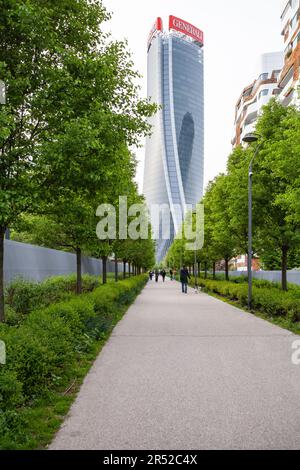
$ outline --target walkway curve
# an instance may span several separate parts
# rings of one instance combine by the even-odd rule
[[[128,450],[147,449],[167,450],[188,449],[300,449],[300,367],[292,364],[292,343],[300,337],[234,307],[201,293],[197,294],[190,288],[187,295],[181,293],[179,284],[168,280],[165,284],[150,282],[115,329],[111,337],[92,367],[67,418],[49,449],[124,449]]]

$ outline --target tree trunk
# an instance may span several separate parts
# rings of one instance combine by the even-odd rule
[[[282,245],[282,256],[281,260],[282,268],[282,289],[283,291],[287,291],[288,290],[287,281],[287,267],[288,251],[289,251],[288,247],[284,245],[283,247]]]
[[[229,281],[229,260],[227,259],[225,259],[225,275],[226,281]]]
[[[126,260],[123,260],[123,279],[126,279]]]
[[[115,282],[118,282],[118,260],[116,255],[115,257],[115,261],[114,259],[115,265]]]
[[[107,256],[102,256],[102,280],[103,284],[106,284],[107,282]]]
[[[216,264],[217,263],[213,262],[213,278],[215,281],[216,277]]]
[[[205,279],[207,279],[207,262],[205,262]]]
[[[195,278],[195,264],[193,264],[193,275]]]
[[[201,265],[201,264],[198,260],[198,277],[201,278],[201,271],[200,273]]]
[[[76,294],[78,295],[82,293],[82,257],[81,248],[77,247],[76,250],[76,267],[77,271],[76,284]]]
[[[0,231],[0,322],[4,322],[5,321],[4,302],[4,240],[5,228],[1,226]]]

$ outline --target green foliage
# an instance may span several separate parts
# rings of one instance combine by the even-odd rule
[[[8,409],[10,410],[3,411],[0,406],[0,449],[10,450],[15,448],[15,444],[16,445],[20,443],[26,445],[28,441],[27,437],[24,433],[24,429],[26,425],[26,421],[22,415],[16,411]]]
[[[213,265],[218,261],[225,261],[226,273],[228,279],[228,261],[235,256],[246,254],[248,249],[248,174],[250,161],[256,156],[253,162],[253,199],[252,203],[253,221],[253,252],[261,258],[265,269],[282,269],[282,289],[287,290],[287,268],[298,267],[300,246],[300,142],[300,110],[291,106],[285,107],[273,98],[263,109],[256,126],[259,140],[245,148],[241,146],[235,148],[229,157],[226,174],[220,174],[209,184],[203,200],[205,209],[205,241],[203,249],[197,255],[197,262]],[[167,258],[168,262],[178,267],[178,260],[182,255],[182,247],[179,241],[175,239]],[[188,257],[183,253],[189,264],[193,264],[192,254]]]
[[[272,317],[285,317],[294,322],[300,322],[300,288],[294,286],[290,288],[290,292],[284,292],[280,290],[279,285],[275,285],[266,281],[254,281],[252,304],[253,310],[257,311]],[[248,284],[240,280],[237,282],[210,280],[199,279],[199,284],[205,290],[225,297],[232,301],[236,301],[242,306],[247,307],[248,291]]]
[[[3,238],[6,228],[16,229],[20,238],[40,240],[43,245],[75,251],[77,256],[77,292],[81,294],[81,254],[93,250],[98,241],[95,232],[96,220],[95,215],[98,205],[105,202],[114,204],[119,194],[127,195],[126,188],[130,187],[137,197],[138,193],[133,181],[137,160],[129,149],[133,145],[138,145],[140,138],[151,133],[148,118],[156,112],[157,105],[139,98],[139,88],[135,82],[140,76],[133,68],[133,63],[125,41],[114,41],[103,30],[103,23],[111,18],[99,0],[62,0],[58,2],[51,0],[27,0],[22,2],[6,0],[0,15],[0,75],[6,86],[7,104],[0,107],[0,146],[1,154],[0,177],[0,321],[4,321],[3,268],[2,264]],[[39,216],[40,220],[30,220],[27,228],[17,226],[28,216]]]
[[[123,281],[102,286],[89,293],[63,301],[35,311],[28,314],[19,326],[0,325],[0,339],[6,342],[7,356],[7,364],[0,367],[0,448],[14,448],[19,445],[25,445],[29,437],[21,430],[25,428],[30,435],[30,425],[24,421],[24,411],[31,409],[42,398],[47,401],[50,392],[60,393],[64,387],[76,374],[76,366],[78,361],[86,357],[94,350],[97,340],[106,338],[129,304],[143,287],[147,280],[147,276],[143,275]]]
[[[0,410],[9,410],[19,406],[23,404],[24,399],[22,390],[23,388],[22,383],[18,380],[16,371],[6,370],[3,366],[0,369]]]
[[[22,279],[18,279],[14,281],[7,287],[5,296],[6,304],[10,307],[17,313],[27,314],[33,310],[39,308],[44,307],[65,298],[69,297],[70,294],[76,292],[76,278],[74,274],[69,276],[56,276],[39,283]],[[83,275],[83,291],[88,292],[93,291],[100,283],[98,277],[87,275]],[[8,310],[8,315],[13,317],[13,312]]]
[[[16,312],[11,306],[7,305],[5,305],[5,320],[6,324],[12,326],[16,326],[20,324],[24,318],[22,313],[20,312]]]

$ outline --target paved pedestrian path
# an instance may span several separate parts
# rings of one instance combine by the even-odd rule
[[[166,449],[295,449],[300,448],[300,367],[292,364],[292,344],[296,337],[290,333],[241,310],[201,293],[196,295],[191,288],[187,295],[182,294],[178,283],[167,280],[165,284],[149,283],[117,327],[86,378],[79,394],[64,424],[51,445],[50,449]]]

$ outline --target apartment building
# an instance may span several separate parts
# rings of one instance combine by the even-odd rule
[[[253,132],[255,129],[256,122],[263,106],[267,104],[272,97],[279,95],[281,91],[279,87],[278,82],[284,62],[284,56],[283,52],[264,53],[260,59],[259,72],[257,78],[243,90],[237,102],[235,109],[235,124],[234,135],[232,140],[232,144],[234,147],[240,145],[244,136],[248,133]]]
[[[300,82],[299,78],[300,66],[300,0],[285,0],[283,6],[284,4],[283,12],[281,16],[282,28],[282,34],[284,38],[284,64],[279,79],[279,86],[281,90],[280,99],[285,106],[292,105],[296,105],[300,103],[299,94],[299,86]]]

